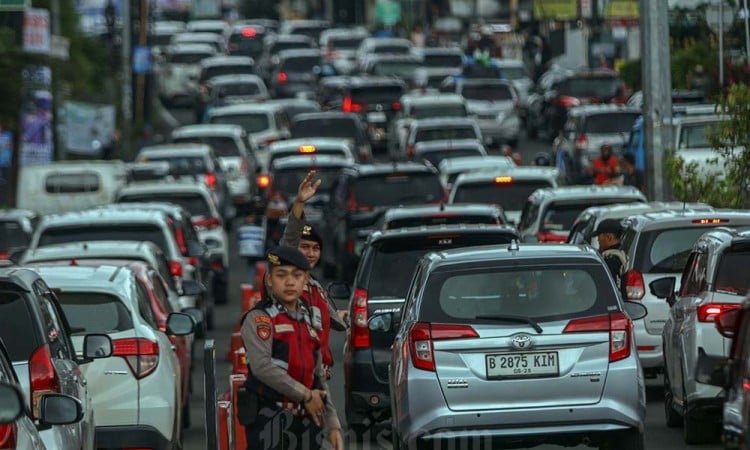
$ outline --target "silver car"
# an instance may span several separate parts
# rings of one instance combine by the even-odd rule
[[[645,387],[633,337],[632,321],[644,316],[647,309],[638,303],[622,302],[600,256],[591,247],[550,244],[520,245],[514,242],[509,245],[450,250],[426,255],[418,264],[401,314],[391,313],[374,314],[369,320],[370,331],[400,326],[394,343],[389,375],[393,423],[394,448],[496,448],[507,445],[527,447],[543,444],[570,446],[585,444],[602,448],[630,450],[644,449]]]
[[[516,147],[520,138],[521,127],[520,110],[520,98],[516,89],[511,81],[490,79],[467,79],[456,82],[456,93],[461,94],[466,100],[469,113],[475,115],[483,134],[486,144],[497,145],[501,143],[507,143],[512,147]]]

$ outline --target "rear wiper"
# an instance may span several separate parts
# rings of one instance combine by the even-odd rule
[[[526,317],[521,316],[509,315],[480,315],[475,317],[475,319],[493,320],[500,321],[514,322],[521,323],[525,323],[529,325],[536,330],[538,334],[542,334],[543,330],[539,324],[531,319]]]

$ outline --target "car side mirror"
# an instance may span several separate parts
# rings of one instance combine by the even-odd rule
[[[351,296],[351,291],[347,283],[341,282],[332,282],[328,284],[327,289],[329,297],[335,300],[339,299],[347,299]]]
[[[731,365],[729,358],[722,356],[708,355],[702,347],[698,347],[698,358],[695,371],[696,382],[724,388],[729,384],[730,365]]]
[[[368,321],[368,330],[376,332],[388,332],[393,331],[399,326],[400,316],[396,316],[394,312],[387,312],[373,315]]]
[[[0,424],[6,424],[14,422],[24,413],[25,407],[24,399],[22,391],[17,386],[4,382],[0,384]]]
[[[190,316],[196,324],[200,324],[203,323],[204,319],[204,315],[202,311],[200,309],[196,308],[187,308],[182,311],[183,314],[186,314]]]
[[[668,303],[674,296],[676,281],[676,277],[664,277],[655,280],[649,283],[649,287],[652,294],[658,298],[667,299]]]
[[[46,394],[41,396],[40,405],[40,423],[46,426],[55,425],[67,425],[79,422],[83,417],[83,410],[81,402],[77,399],[71,396],[62,394]]]
[[[733,309],[722,313],[715,317],[714,321],[717,329],[721,335],[727,338],[733,338],[735,335],[737,327],[742,311],[741,309]]]
[[[84,337],[83,348],[83,352],[85,360],[91,360],[110,357],[113,352],[113,344],[110,336],[106,334],[88,334]]]
[[[183,313],[172,313],[167,317],[166,330],[166,334],[176,336],[185,336],[193,333],[196,325],[195,321],[191,315]]]
[[[182,283],[182,291],[181,296],[198,296],[203,294],[206,290],[204,286],[200,283],[194,280],[183,280]]]
[[[624,309],[626,313],[632,321],[638,320],[643,318],[647,315],[648,311],[646,306],[639,302],[629,301],[624,301]]]

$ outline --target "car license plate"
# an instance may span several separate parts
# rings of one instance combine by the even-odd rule
[[[368,113],[367,118],[368,118],[368,122],[384,122],[386,121],[386,117],[385,113],[381,112],[370,112],[372,113]]]
[[[541,353],[514,353],[506,354],[486,355],[486,367],[488,379],[509,378],[524,378],[547,377],[555,376],[559,375],[559,367],[558,352],[543,352]]]

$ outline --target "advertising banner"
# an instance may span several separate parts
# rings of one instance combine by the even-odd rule
[[[68,152],[79,154],[100,155],[102,148],[110,146],[115,129],[115,106],[106,104],[95,104],[80,102],[73,102],[68,101],[64,103],[65,147]]]

